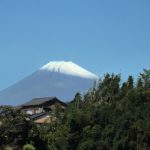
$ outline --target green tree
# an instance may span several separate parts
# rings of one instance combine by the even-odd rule
[[[13,149],[18,149],[24,145],[24,144],[27,140],[28,136],[28,131],[32,128],[32,124],[29,120],[27,116],[23,113],[22,113],[20,109],[18,109],[11,107],[2,107],[0,110],[0,123],[1,121],[0,130],[0,147],[2,148],[9,144],[11,146],[15,148]]]

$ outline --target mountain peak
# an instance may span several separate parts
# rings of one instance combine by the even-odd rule
[[[18,104],[25,103],[26,100],[28,100],[32,99],[36,97],[48,97],[55,96],[59,98],[60,100],[65,101],[69,101],[74,99],[74,95],[78,92],[82,92],[80,93],[86,92],[91,88],[93,87],[94,83],[94,82],[98,80],[98,76],[90,72],[76,64],[70,61],[52,61],[42,67],[38,70],[33,73],[29,76],[19,81],[15,84],[2,91],[0,91],[0,105],[6,104],[10,105],[14,105]]]
[[[45,65],[39,69],[41,70],[45,70],[53,72],[56,72],[69,75],[82,77],[85,78],[94,79],[98,79],[98,76],[97,76],[91,72],[90,72],[76,64],[70,61],[51,61]]]

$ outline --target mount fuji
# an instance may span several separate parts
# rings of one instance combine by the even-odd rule
[[[64,101],[68,101],[72,100],[77,92],[85,92],[91,88],[98,79],[98,76],[90,72],[76,64],[72,62],[68,61],[52,61],[45,65],[35,72],[34,73],[6,89],[2,90],[0,93],[0,105],[19,105],[25,102],[34,98],[36,98],[54,96],[58,97],[60,100]]]

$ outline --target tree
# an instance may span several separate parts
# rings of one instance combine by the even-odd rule
[[[145,88],[148,89],[150,89],[150,70],[144,69],[144,72],[140,74],[142,80]]]
[[[131,76],[129,76],[127,82],[127,86],[128,90],[131,90],[133,87],[133,77]]]
[[[32,128],[32,124],[29,120],[26,114],[22,113],[20,109],[18,109],[11,107],[2,107],[0,110],[0,119],[1,123],[0,130],[0,146],[1,148],[5,147],[5,145],[9,144],[11,146],[15,149],[18,149],[22,147],[27,140],[28,136],[28,133],[31,128]]]

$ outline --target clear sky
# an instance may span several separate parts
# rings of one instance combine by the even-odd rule
[[[70,60],[95,73],[101,76],[107,72],[122,73],[124,79],[130,74],[135,76],[145,68],[150,69],[150,0],[0,0],[0,80],[0,90],[5,88],[33,72],[43,65],[50,61],[57,60]]]

